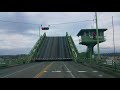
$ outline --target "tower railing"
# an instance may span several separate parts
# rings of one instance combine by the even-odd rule
[[[97,42],[97,37],[93,38],[93,36],[82,36],[79,43],[84,42],[89,42],[94,41],[92,42]],[[106,38],[102,36],[99,36],[99,41],[101,42],[106,41]]]

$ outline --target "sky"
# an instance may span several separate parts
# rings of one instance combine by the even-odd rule
[[[50,29],[47,31],[40,31],[40,35],[43,35],[44,32],[46,32],[47,36],[65,36],[67,31],[69,35],[71,35],[77,47],[79,52],[85,52],[86,50],[86,46],[82,45],[79,44],[79,39],[82,37],[77,37],[77,33],[82,29],[87,29],[96,28],[94,19],[95,19],[95,12],[0,12],[0,55],[11,55],[24,54],[28,54],[32,48],[39,38],[39,28],[41,24],[45,27],[46,27],[49,25],[50,25]],[[100,43],[100,52],[103,53],[107,53],[112,52],[114,51],[113,46],[113,36],[112,19],[112,15],[114,18],[115,38],[115,40],[116,52],[120,52],[120,12],[98,12],[98,27],[101,28],[106,28],[108,29],[105,33],[106,42]],[[94,48],[94,51],[97,52],[97,44]]]

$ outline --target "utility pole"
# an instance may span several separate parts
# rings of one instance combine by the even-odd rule
[[[39,25],[39,38],[40,36],[40,31],[41,27]]]
[[[42,26],[43,25],[39,26],[39,38],[40,36],[40,31],[42,27]]]
[[[99,43],[99,39],[98,34],[99,36],[98,31],[98,27],[97,16],[97,12],[95,12],[96,23],[96,27],[97,39],[97,43],[98,55],[98,63],[100,60],[100,56]]]
[[[115,46],[114,35],[114,27],[113,16],[112,17],[112,21],[113,33],[113,40],[114,52],[114,61],[115,59]],[[112,59],[112,63],[113,65],[113,61]]]

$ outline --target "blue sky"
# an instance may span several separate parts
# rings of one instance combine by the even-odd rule
[[[45,32],[46,32],[47,36],[65,36],[66,34],[66,32],[73,37],[73,39],[80,53],[86,51],[86,46],[80,45],[78,44],[79,42],[80,37],[78,37],[76,36],[80,29],[89,28],[95,28],[95,22],[91,21],[85,22],[78,22],[75,21],[93,20],[95,17],[94,12],[0,12],[0,20],[18,22],[24,22],[36,24],[40,24],[38,25],[26,24],[22,23],[18,23],[4,22],[0,21],[0,55],[6,55],[13,54],[11,55],[22,54],[28,54],[38,39],[39,37],[39,25],[47,26],[51,24],[59,24],[57,25],[51,25],[49,31],[41,31],[40,33],[41,35]],[[113,34],[112,27],[112,16],[114,16],[115,32],[115,37],[116,51],[120,53],[120,12],[98,12],[98,20],[99,28],[105,28],[109,29],[105,32],[106,42],[100,44],[100,50],[102,53],[113,52],[113,48],[112,35]],[[67,22],[77,22],[76,23],[63,24],[61,24],[58,23],[65,23]],[[97,52],[96,45],[94,49],[96,53]]]

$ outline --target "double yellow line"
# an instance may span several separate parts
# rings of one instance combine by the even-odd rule
[[[42,76],[44,74],[44,70],[45,71],[51,67],[51,65],[55,62],[53,62],[51,63],[41,71],[36,75],[35,76],[34,78],[38,78]]]

